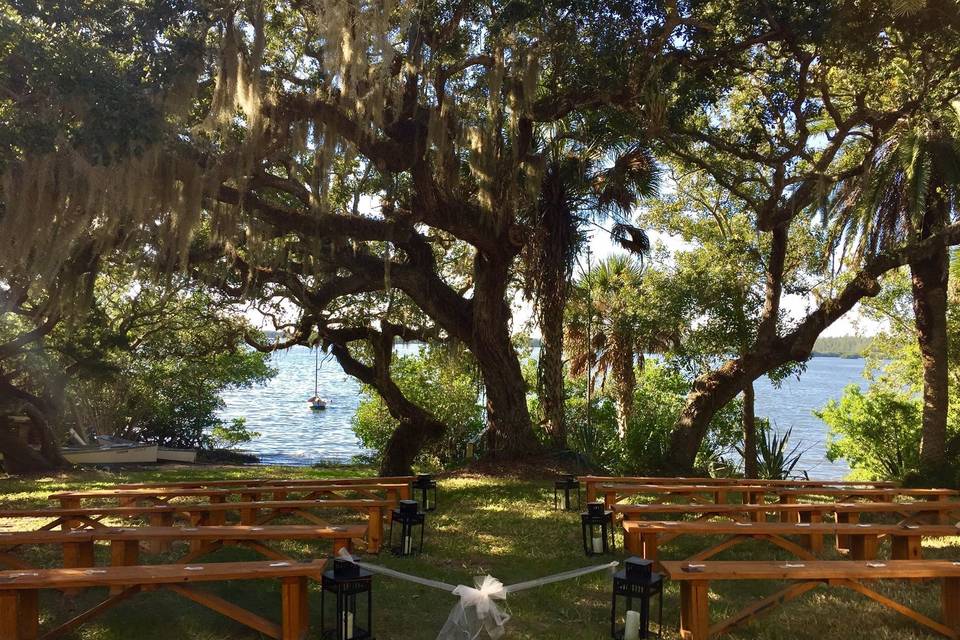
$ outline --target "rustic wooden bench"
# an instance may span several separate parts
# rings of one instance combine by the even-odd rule
[[[206,488],[251,487],[266,485],[279,486],[314,485],[319,486],[330,484],[335,485],[374,484],[409,484],[416,480],[416,476],[390,476],[383,477],[332,478],[322,479],[287,479],[265,478],[250,478],[198,480],[165,482],[161,481],[153,482],[130,483],[114,485],[111,489]]]
[[[319,578],[326,561],[305,562],[248,562],[195,565],[158,565],[104,568],[100,569],[44,569],[0,572],[0,637],[4,640],[48,640],[66,633],[143,590],[166,589],[224,615],[271,638],[279,640],[305,640],[309,628],[307,578]],[[211,593],[196,589],[187,583],[275,579],[281,579],[282,622],[278,624]],[[43,589],[72,590],[96,587],[117,588],[121,590],[96,605],[42,635],[39,630],[38,592]]]
[[[108,541],[111,545],[111,564],[117,566],[138,565],[141,545],[155,541],[174,542],[179,541],[191,543],[191,552],[181,562],[190,562],[225,545],[241,545],[252,549],[271,559],[292,561],[293,559],[263,544],[267,541],[300,540],[332,540],[334,556],[342,549],[350,550],[353,539],[360,538],[366,533],[366,525],[326,526],[283,525],[277,526],[175,527],[107,527],[61,531],[25,531],[0,533],[0,563],[14,569],[32,568],[27,562],[12,554],[19,546],[57,545],[63,549],[63,568],[94,567],[94,544],[98,541]]]
[[[682,485],[600,484],[598,491],[603,493],[605,505],[609,508],[626,498],[637,496],[648,496],[659,502],[669,498],[684,497],[691,501],[701,503],[727,504],[731,495],[740,495],[740,503],[751,504],[763,503],[767,495],[775,496],[783,504],[795,503],[798,497],[813,497],[832,498],[838,501],[847,501],[859,499],[892,503],[897,498],[922,498],[928,500],[948,501],[959,496],[960,492],[950,489],[933,489],[808,487],[803,489],[771,487],[760,484],[726,485]]]
[[[821,584],[844,587],[854,590],[942,635],[952,638],[960,637],[960,562],[923,560],[919,561],[893,560],[884,562],[832,561],[777,562],[709,561],[698,564],[696,571],[684,570],[692,564],[687,561],[662,561],[662,567],[670,579],[681,582],[680,635],[686,640],[706,640],[751,620],[760,614],[816,588]],[[708,604],[710,583],[724,580],[787,580],[793,584],[745,608],[724,621],[711,625]],[[941,605],[942,621],[937,621],[867,587],[862,582],[884,579],[942,579]]]
[[[629,476],[620,477],[614,476],[578,476],[578,480],[586,487],[587,501],[594,501],[600,493],[598,489],[601,484],[687,485],[710,485],[729,486],[746,485],[789,488],[818,487],[839,487],[890,488],[896,487],[897,483],[890,481],[872,481],[822,480],[767,480],[736,478],[720,478]]]
[[[764,539],[802,559],[814,559],[813,553],[822,551],[823,535],[847,535],[851,541],[850,558],[857,560],[872,560],[877,558],[878,544],[881,537],[890,537],[892,544],[891,554],[893,559],[901,560],[920,559],[922,555],[921,541],[925,537],[960,536],[960,529],[951,525],[924,525],[817,523],[674,521],[634,521],[623,521],[625,546],[630,552],[651,560],[658,560],[660,543],[681,535],[728,536],[723,541],[688,558],[691,561],[705,560],[727,549],[752,539]],[[799,545],[785,536],[801,536],[804,542]],[[821,542],[819,548],[811,539]]]
[[[359,484],[283,485],[269,485],[220,488],[172,488],[116,489],[55,493],[48,499],[59,501],[62,508],[78,508],[87,500],[116,500],[120,506],[143,504],[166,504],[175,499],[188,498],[207,501],[212,504],[226,502],[235,499],[244,502],[258,501],[267,494],[275,501],[290,499],[311,500],[324,498],[343,499],[367,498],[372,499],[386,499],[394,503],[410,497],[410,484],[381,484]]]
[[[0,510],[0,518],[45,518],[50,520],[40,528],[47,531],[58,526],[66,530],[89,527],[96,528],[108,526],[101,521],[108,517],[145,519],[153,526],[172,526],[175,516],[183,516],[191,526],[222,526],[228,523],[227,514],[237,513],[240,524],[255,526],[266,525],[280,517],[292,515],[318,526],[327,526],[331,524],[312,512],[316,510],[343,510],[358,511],[367,515],[367,550],[372,553],[378,553],[382,543],[384,518],[394,503],[388,500],[357,499],[353,500],[295,500],[215,503],[207,504],[163,504],[147,506],[28,509],[10,509]],[[163,550],[164,542],[155,543],[154,552]]]
[[[833,515],[837,523],[857,524],[862,514],[889,514],[901,517],[899,524],[915,524],[930,519],[937,523],[953,524],[960,520],[960,501],[916,501],[907,503],[885,502],[833,503],[790,503],[710,505],[694,504],[649,504],[637,505],[617,504],[612,509],[626,520],[647,516],[661,516],[669,514],[696,516],[698,520],[706,520],[719,517],[739,521],[763,522],[768,514],[778,515],[781,522],[822,522],[824,515]],[[836,536],[837,550],[845,551],[850,548],[850,537],[842,533]],[[813,548],[822,548],[822,536],[813,532],[808,538]]]

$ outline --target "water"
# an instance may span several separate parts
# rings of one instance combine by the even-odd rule
[[[364,452],[351,428],[351,421],[360,400],[359,382],[344,373],[333,358],[321,363],[319,378],[320,395],[328,400],[328,409],[321,411],[312,411],[306,401],[314,392],[314,352],[304,347],[296,347],[273,355],[272,364],[280,373],[266,385],[250,389],[233,390],[224,393],[225,408],[221,413],[222,418],[246,417],[248,428],[262,434],[245,448],[259,456],[263,463],[301,465],[324,461],[347,461],[354,455]],[[844,387],[851,383],[863,383],[861,376],[863,361],[857,359],[813,358],[799,380],[792,378],[784,382],[780,389],[774,389],[765,378],[756,383],[757,414],[769,417],[780,430],[793,426],[793,439],[810,448],[803,456],[798,469],[808,470],[813,478],[842,477],[850,471],[843,462],[830,463],[825,458],[826,425],[812,414],[830,399],[839,397]]]

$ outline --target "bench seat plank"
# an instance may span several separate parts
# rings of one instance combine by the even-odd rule
[[[955,609],[960,595],[960,562],[944,561],[890,561],[881,563],[844,561],[812,561],[795,563],[750,561],[706,561],[695,571],[684,570],[691,562],[666,561],[661,564],[667,575],[681,584],[681,638],[688,640],[706,640],[712,636],[724,633],[779,605],[823,584],[849,588],[921,624],[931,630],[953,639],[960,637],[960,616]],[[708,593],[710,582],[722,580],[786,580],[792,582],[789,586],[749,606],[720,623],[710,625]],[[865,586],[861,581],[873,581],[882,579],[942,579],[942,621],[937,621]]]

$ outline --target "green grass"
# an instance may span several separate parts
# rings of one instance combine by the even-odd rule
[[[482,476],[463,476],[440,481],[440,509],[429,515],[424,555],[413,558],[395,558],[385,552],[368,560],[402,571],[455,584],[472,584],[472,577],[490,574],[508,584],[605,561],[582,556],[578,514],[553,511],[550,483]],[[853,592],[823,586],[725,637],[803,640],[843,639],[857,637],[910,639],[933,637],[913,622]],[[513,617],[508,624],[508,639],[598,640],[609,636],[610,577],[602,573],[511,595],[506,606]],[[227,640],[260,638],[257,633],[175,595],[160,591],[136,596],[65,637],[86,640]],[[370,474],[372,470],[358,467],[302,468],[202,468],[120,474],[90,473],[30,480],[0,479],[0,502],[7,507],[44,506],[47,495],[59,490],[105,487],[122,482],[237,477],[344,477]],[[374,578],[375,630],[378,640],[425,640],[434,639],[456,599],[439,591],[390,578]],[[238,582],[204,587],[265,616],[279,619],[279,588],[275,582]],[[710,594],[712,618],[717,621],[780,587],[774,582],[723,582],[714,584]],[[939,618],[939,587],[938,583],[882,582],[872,587],[934,618]],[[51,591],[42,596],[43,625],[58,622],[103,597],[103,591],[87,591],[71,601]],[[753,541],[726,551],[719,559],[787,559],[786,553],[762,541]],[[700,537],[682,537],[662,547],[663,558],[684,558],[712,543]],[[664,605],[665,638],[677,638],[679,588],[668,583]],[[960,558],[960,538],[925,541],[926,558]],[[297,557],[319,557],[330,551],[323,543],[285,543],[279,547]],[[59,553],[47,546],[17,552],[39,565],[57,566]],[[209,556],[210,561],[257,559],[255,553],[227,548]],[[311,584],[311,604],[315,630],[319,627],[319,585]],[[35,520],[0,521],[0,526],[31,529]],[[173,562],[178,552],[164,556],[145,556],[147,562]],[[98,549],[98,563],[107,563],[107,546]]]

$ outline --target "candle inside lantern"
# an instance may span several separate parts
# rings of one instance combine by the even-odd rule
[[[623,640],[639,640],[640,618],[639,612],[632,610],[627,610],[625,617],[625,628]]]
[[[412,537],[408,535],[404,537],[403,553],[406,555],[411,553],[412,545]]]
[[[595,535],[592,539],[592,547],[594,553],[603,553],[603,539]]]
[[[352,612],[346,611],[344,613],[344,622],[343,626],[344,634],[344,640],[351,640],[354,636],[354,617]]]

